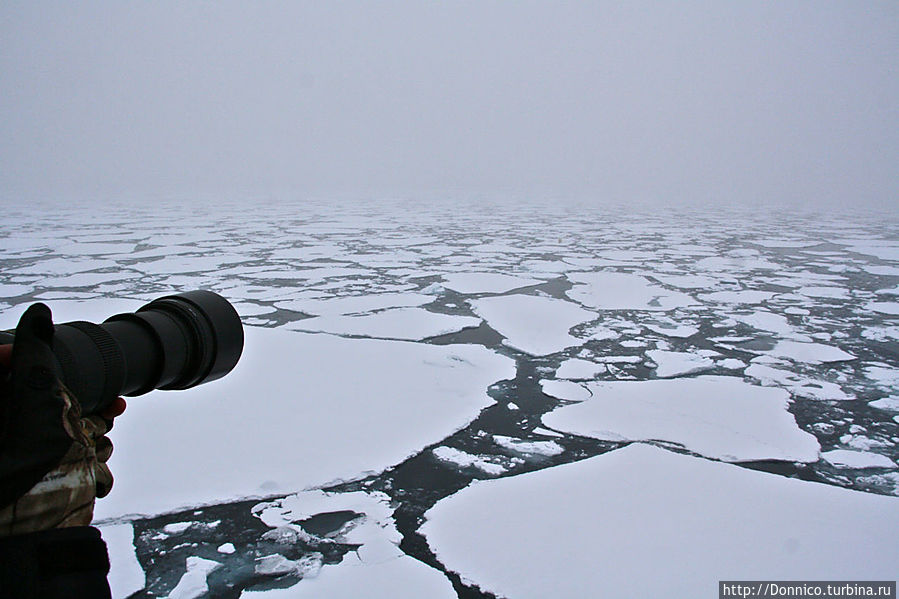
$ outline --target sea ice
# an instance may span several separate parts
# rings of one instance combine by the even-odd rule
[[[436,313],[420,308],[396,308],[363,315],[342,315],[324,316],[292,322],[284,326],[286,329],[313,332],[323,332],[341,335],[350,335],[390,339],[418,340],[460,331],[467,328],[477,328],[482,321],[478,318]]]
[[[698,298],[704,301],[728,304],[756,304],[770,299],[776,295],[776,293],[756,290],[743,290],[741,291],[721,291],[699,295]]]
[[[167,599],[197,599],[208,593],[207,575],[223,565],[219,562],[214,561],[194,556],[186,559],[186,571],[176,586],[167,597]]]
[[[598,314],[586,310],[570,302],[548,297],[525,295],[508,295],[468,300],[477,315],[485,319],[489,325],[505,337],[503,343],[528,354],[537,356],[551,354],[573,346],[580,346],[584,342],[570,335],[569,330],[576,325],[592,321],[598,318]]]
[[[744,371],[744,375],[757,379],[763,386],[777,386],[787,388],[792,394],[802,397],[819,400],[846,400],[855,399],[855,397],[844,392],[840,386],[834,383],[812,379],[789,371],[776,368],[760,363],[753,363]]]
[[[275,529],[282,527],[299,530],[296,523],[321,513],[351,511],[363,515],[341,530],[335,540],[342,543],[358,545],[356,550],[345,555],[340,564],[323,566],[316,577],[304,579],[288,589],[242,593],[241,597],[262,599],[306,597],[327,597],[331,599],[354,599],[358,597],[388,597],[401,599],[442,598],[450,599],[456,596],[447,578],[438,571],[403,553],[398,546],[402,538],[395,525],[388,496],[378,493],[368,494],[360,491],[345,493],[331,493],[315,490],[295,494],[282,499],[257,505],[252,511],[267,525]]]
[[[506,469],[503,465],[491,461],[484,456],[475,455],[453,448],[442,446],[431,450],[434,457],[443,462],[449,463],[462,468],[468,468],[473,467],[487,474],[494,475],[505,473]]]
[[[885,455],[864,451],[842,450],[838,449],[821,453],[821,457],[826,461],[839,468],[897,468],[897,465]]]
[[[520,277],[496,273],[456,273],[443,276],[444,287],[463,294],[477,294],[481,293],[498,294],[507,292],[524,287],[541,284],[546,281],[537,279]]]
[[[483,408],[494,402],[486,393],[489,384],[515,376],[514,362],[480,346],[437,346],[397,341],[356,339],[247,327],[244,354],[234,371],[223,379],[184,391],[162,391],[132,400],[110,435],[117,446],[109,465],[116,474],[116,492],[97,503],[96,518],[101,519],[132,513],[159,513],[180,507],[318,486],[331,481],[353,479],[395,464],[428,445],[465,426]]]
[[[493,441],[498,445],[516,454],[528,456],[551,456],[558,455],[564,452],[564,447],[553,441],[526,441],[507,436],[499,435],[493,435]]]
[[[593,362],[577,358],[573,358],[563,362],[556,372],[555,377],[562,379],[593,379],[599,375],[605,373],[607,369],[605,364]]]
[[[715,362],[707,357],[688,352],[679,352],[659,350],[650,350],[645,353],[656,365],[656,376],[660,378],[675,377],[710,370],[715,367]]]
[[[865,305],[865,309],[871,311],[883,314],[892,315],[899,315],[899,302],[871,302]]]
[[[850,361],[856,359],[856,357],[836,347],[817,343],[807,343],[787,340],[777,342],[773,349],[764,353],[777,357],[784,357],[799,362],[814,364],[833,362]]]
[[[146,584],[146,579],[144,571],[138,560],[134,544],[134,531],[131,523],[123,523],[121,524],[113,524],[100,527],[102,536],[107,546],[110,562],[110,569],[108,580],[111,590],[113,599],[123,599],[144,588]]]
[[[869,405],[876,408],[889,411],[899,411],[899,396],[892,396],[884,398],[875,401],[869,402]]]
[[[554,597],[601,597],[609,599],[640,597],[702,597],[715,588],[718,580],[833,580],[835,573],[845,580],[893,580],[899,553],[894,534],[899,524],[899,500],[775,475],[675,453],[639,443],[592,458],[507,478],[477,482],[431,507],[421,530],[440,562],[467,580],[496,595],[518,599]],[[550,548],[534,539],[555,539]]]
[[[603,310],[658,310],[665,311],[677,308],[696,305],[695,299],[685,294],[669,290],[654,284],[644,277],[634,274],[610,272],[573,272],[566,275],[575,284],[565,295],[587,307]]]
[[[814,463],[818,458],[819,445],[815,437],[799,428],[792,414],[787,411],[788,394],[782,390],[751,385],[738,378],[718,376],[699,377],[668,380],[592,382],[582,385],[592,393],[592,397],[580,403],[562,406],[543,416],[543,424],[553,429],[604,440],[658,441],[682,446],[691,451],[728,462],[759,460],[785,460]],[[555,387],[552,392],[564,399],[580,399],[565,397],[565,388]]]
[[[434,296],[421,293],[385,293],[357,296],[347,296],[324,299],[300,299],[276,302],[275,307],[312,315],[329,316],[363,313],[390,308],[415,307],[434,302]]]

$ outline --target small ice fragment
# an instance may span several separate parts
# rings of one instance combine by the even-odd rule
[[[821,454],[821,457],[829,463],[838,468],[897,468],[896,464],[886,456],[880,454],[862,451],[842,450],[832,450]]]
[[[236,549],[232,543],[228,542],[221,545],[217,548],[217,551],[224,554],[231,554],[235,553]]]
[[[176,586],[168,596],[168,599],[197,599],[206,594],[209,590],[207,582],[207,575],[221,566],[222,563],[193,556],[186,559],[186,571]]]
[[[162,531],[170,535],[179,534],[183,532],[195,523],[193,522],[180,522],[176,523],[172,523],[164,526]]]
[[[553,441],[526,441],[507,436],[497,435],[493,435],[494,442],[501,447],[516,453],[527,455],[551,456],[558,455],[564,452],[564,447]]]
[[[899,396],[890,396],[875,401],[869,402],[870,406],[883,410],[890,411],[899,411]]]

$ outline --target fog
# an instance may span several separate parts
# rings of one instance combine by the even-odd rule
[[[899,5],[894,2],[708,2],[140,2],[4,2],[0,10],[0,191],[5,203],[40,197],[76,198],[151,197],[156,194],[252,196],[416,196],[499,195],[539,200],[568,197],[592,201],[816,206],[861,205],[892,209],[897,199],[899,63]]]

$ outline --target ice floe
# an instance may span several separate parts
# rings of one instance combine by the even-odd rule
[[[830,451],[824,452],[820,455],[826,461],[839,468],[897,468],[896,464],[886,456],[881,454],[864,451],[844,450],[838,449]]]
[[[581,385],[593,395],[581,403],[562,406],[543,416],[543,424],[552,429],[605,440],[626,441],[656,441],[680,446],[702,455],[730,462],[757,460],[785,460],[814,463],[818,458],[819,445],[815,437],[799,428],[792,414],[787,411],[788,395],[784,390],[755,386],[735,377],[701,376],[693,378],[667,380],[594,382]],[[584,398],[575,388],[557,385],[551,388],[554,396],[574,400]],[[565,397],[571,390],[576,397]]]
[[[853,395],[847,393],[837,384],[826,381],[822,381],[768,365],[755,362],[745,369],[744,374],[757,380],[764,386],[778,386],[786,389],[796,396],[817,400],[845,400],[856,399]]]
[[[715,362],[707,357],[689,352],[680,352],[660,350],[650,350],[645,353],[656,365],[655,371],[658,378],[667,378],[711,370],[715,367]]]
[[[309,491],[289,496],[283,499],[257,505],[253,510],[264,523],[276,530],[285,528],[307,535],[298,523],[317,514],[347,511],[363,514],[340,531],[334,540],[360,546],[354,551],[346,554],[338,565],[322,565],[315,576],[305,577],[289,589],[265,591],[244,591],[241,597],[262,599],[308,597],[326,597],[336,599],[354,599],[358,597],[395,597],[401,599],[418,599],[424,597],[439,599],[457,597],[451,585],[443,574],[405,554],[398,547],[401,537],[395,526],[388,497],[379,493],[368,494],[361,492],[334,494],[321,491]]]
[[[435,298],[431,295],[416,293],[386,293],[358,296],[347,296],[323,299],[300,299],[275,302],[275,307],[312,315],[329,316],[363,313],[390,308],[415,307],[431,303]]]
[[[697,303],[692,297],[683,293],[669,290],[654,284],[644,277],[635,274],[608,272],[575,272],[567,274],[567,278],[575,284],[565,295],[587,307],[602,310],[657,310],[666,311],[681,307],[693,306]]]
[[[540,284],[546,281],[537,279],[520,277],[496,273],[454,273],[448,275],[444,275],[442,284],[447,288],[462,294],[476,294],[485,293],[494,294],[505,293],[520,288]]]
[[[499,596],[520,599],[554,597],[601,597],[612,599],[639,597],[701,597],[716,587],[718,580],[831,580],[837,572],[842,580],[892,580],[899,557],[894,531],[899,527],[899,500],[779,476],[674,453],[639,443],[590,459],[512,477],[478,482],[439,502],[427,512],[421,531],[439,560],[463,579]],[[556,539],[551,549],[534,539]]]
[[[494,403],[485,392],[490,383],[515,376],[514,362],[480,346],[433,346],[406,342],[356,339],[247,327],[244,356],[225,382],[214,382],[185,391],[156,392],[130,401],[127,413],[118,419],[111,435],[117,448],[109,465],[116,474],[116,492],[97,503],[97,518],[106,518],[129,513],[157,513],[183,506],[306,488],[382,470],[466,425],[482,408]]]
[[[605,364],[593,362],[577,358],[573,358],[563,362],[557,370],[555,376],[561,379],[592,379],[601,374],[606,372],[607,368]]]
[[[569,347],[582,345],[583,341],[570,335],[569,330],[574,326],[595,320],[598,315],[567,301],[548,297],[525,295],[508,295],[469,300],[470,304],[477,315],[485,319],[489,325],[505,337],[504,344],[531,355],[546,355],[561,351]]]
[[[814,364],[855,360],[855,356],[836,347],[817,343],[809,343],[787,340],[777,342],[773,349],[764,353],[774,356],[787,358],[799,362]]]
[[[477,328],[482,321],[478,318],[435,313],[421,308],[395,308],[364,315],[337,315],[317,317],[293,322],[284,327],[291,330],[392,339],[418,340],[460,331],[467,328]]]

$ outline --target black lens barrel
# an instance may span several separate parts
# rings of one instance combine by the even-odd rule
[[[197,290],[156,299],[135,312],[115,315],[99,325],[83,321],[60,324],[55,327],[53,350],[61,369],[63,381],[78,399],[85,414],[100,412],[120,395],[137,396],[155,389],[185,389],[220,378],[232,370],[238,361],[243,349],[243,330],[238,314],[229,302],[213,292]]]

